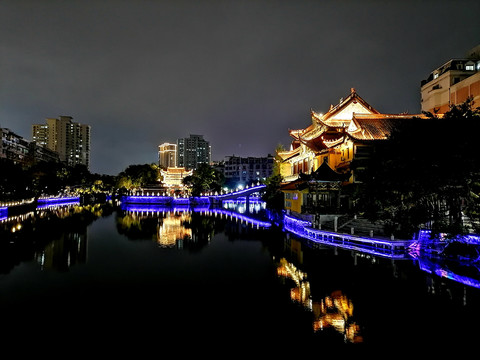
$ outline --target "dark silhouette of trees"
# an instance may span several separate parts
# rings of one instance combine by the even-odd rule
[[[183,184],[191,189],[192,196],[199,196],[206,192],[217,192],[221,191],[222,186],[225,180],[223,174],[219,171],[209,165],[205,163],[200,164],[196,170],[194,170],[192,175],[186,176],[183,180]]]
[[[159,177],[159,169],[157,165],[153,164],[136,164],[134,165],[129,165],[124,171],[120,172],[117,176],[116,187],[119,189],[128,190],[132,190],[136,188],[139,188],[154,184],[156,184]]]
[[[279,211],[284,208],[284,195],[282,191],[280,191],[280,185],[283,180],[282,176],[278,173],[272,175],[263,182],[266,186],[265,191],[262,196],[262,199],[266,204],[268,208],[274,210]]]
[[[66,166],[65,164],[54,162],[39,162],[27,167],[15,163],[8,159],[0,159],[0,201],[28,199],[43,196],[56,196],[64,193],[83,192],[111,191],[114,185],[114,176],[90,173],[86,166],[82,165],[77,165],[73,167]]]
[[[480,166],[478,152],[478,137],[480,133],[480,115],[479,108],[473,109],[473,103],[470,98],[464,103],[454,107],[442,117],[428,113],[428,119],[416,118],[399,122],[388,139],[375,145],[364,176],[364,181],[357,193],[359,208],[372,220],[384,219],[389,225],[391,233],[409,237],[421,226],[429,226],[434,234],[442,232],[457,234],[464,232],[462,217],[466,214],[477,221],[479,216]]]

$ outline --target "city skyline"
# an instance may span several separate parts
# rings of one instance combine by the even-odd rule
[[[0,125],[30,140],[31,126],[48,118],[68,114],[80,123],[91,125],[91,172],[116,175],[130,164],[158,162],[157,145],[192,134],[202,134],[212,145],[212,160],[218,161],[229,155],[243,156],[264,156],[275,151],[277,144],[289,145],[288,129],[308,127],[311,110],[323,111],[348,95],[352,86],[383,113],[420,113],[420,87],[431,71],[453,58],[463,58],[468,50],[480,44],[478,16],[480,3],[472,1],[441,2],[431,1],[354,2],[317,1],[259,1],[251,2],[219,1],[197,2],[192,1],[124,2],[67,1],[61,2],[15,1],[5,0],[0,5],[1,56],[2,82],[0,89]]]

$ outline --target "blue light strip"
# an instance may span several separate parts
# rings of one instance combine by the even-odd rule
[[[39,198],[37,201],[38,204],[54,203],[73,202],[80,201],[80,197],[57,197],[53,198]]]
[[[37,205],[36,209],[42,209],[51,208],[59,206],[66,206],[75,205],[79,205],[79,201],[65,201],[61,202],[53,202],[41,204]]]
[[[371,238],[342,234],[311,228],[311,222],[284,215],[284,228],[289,231],[301,237],[321,244],[349,249],[383,257],[399,259],[409,258],[408,249],[412,241],[395,240],[393,241]]]
[[[124,202],[127,203],[143,203],[148,204],[146,203],[157,204],[165,204],[170,203],[173,199],[173,197],[165,196],[126,196]]]
[[[176,198],[169,196],[140,195],[124,196],[123,202],[128,203],[147,203],[154,204],[156,203],[161,204],[178,203],[176,204],[193,203],[210,203],[210,199],[220,200],[234,196],[239,196],[253,194],[266,187],[267,186],[262,184],[249,188],[244,189],[236,192],[218,195],[205,196],[184,198]],[[252,196],[249,200],[253,202],[261,201],[260,197],[256,197]]]

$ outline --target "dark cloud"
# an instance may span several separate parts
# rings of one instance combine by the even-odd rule
[[[289,145],[288,129],[308,126],[310,108],[324,112],[354,87],[365,100],[382,112],[420,112],[420,82],[432,69],[478,45],[480,3],[472,1],[183,1],[38,1],[4,0],[0,3],[0,126],[9,128],[23,136],[30,137],[31,124],[43,122],[46,117],[70,115],[78,122],[92,125],[92,172],[116,174],[130,164],[156,162],[158,144],[201,133],[212,144],[213,160],[222,160],[226,155],[263,156],[274,151],[278,143]]]

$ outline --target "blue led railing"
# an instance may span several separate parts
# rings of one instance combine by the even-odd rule
[[[79,196],[76,196],[72,197],[62,197],[44,198],[40,198],[37,200],[37,204],[49,204],[58,203],[75,202],[80,201],[80,197]]]
[[[243,189],[235,192],[211,196],[218,200],[222,200],[222,198],[226,198],[234,196],[239,196],[246,195],[257,192],[267,187],[263,184],[259,185],[248,188]]]
[[[265,188],[267,186],[262,184],[230,193],[196,197],[192,197],[178,198],[170,196],[146,195],[133,195],[125,196],[122,201],[126,203],[167,204],[174,203],[172,204],[203,203],[210,203],[211,198],[215,201],[228,201],[235,198],[249,197],[249,201],[253,202],[262,200],[258,197],[252,196],[251,198],[250,195],[254,194]]]
[[[406,240],[390,240],[357,236],[311,228],[311,222],[286,215],[284,217],[284,228],[289,231],[301,237],[317,243],[363,252],[378,256],[392,258],[402,258],[409,257],[408,250],[412,241]]]

